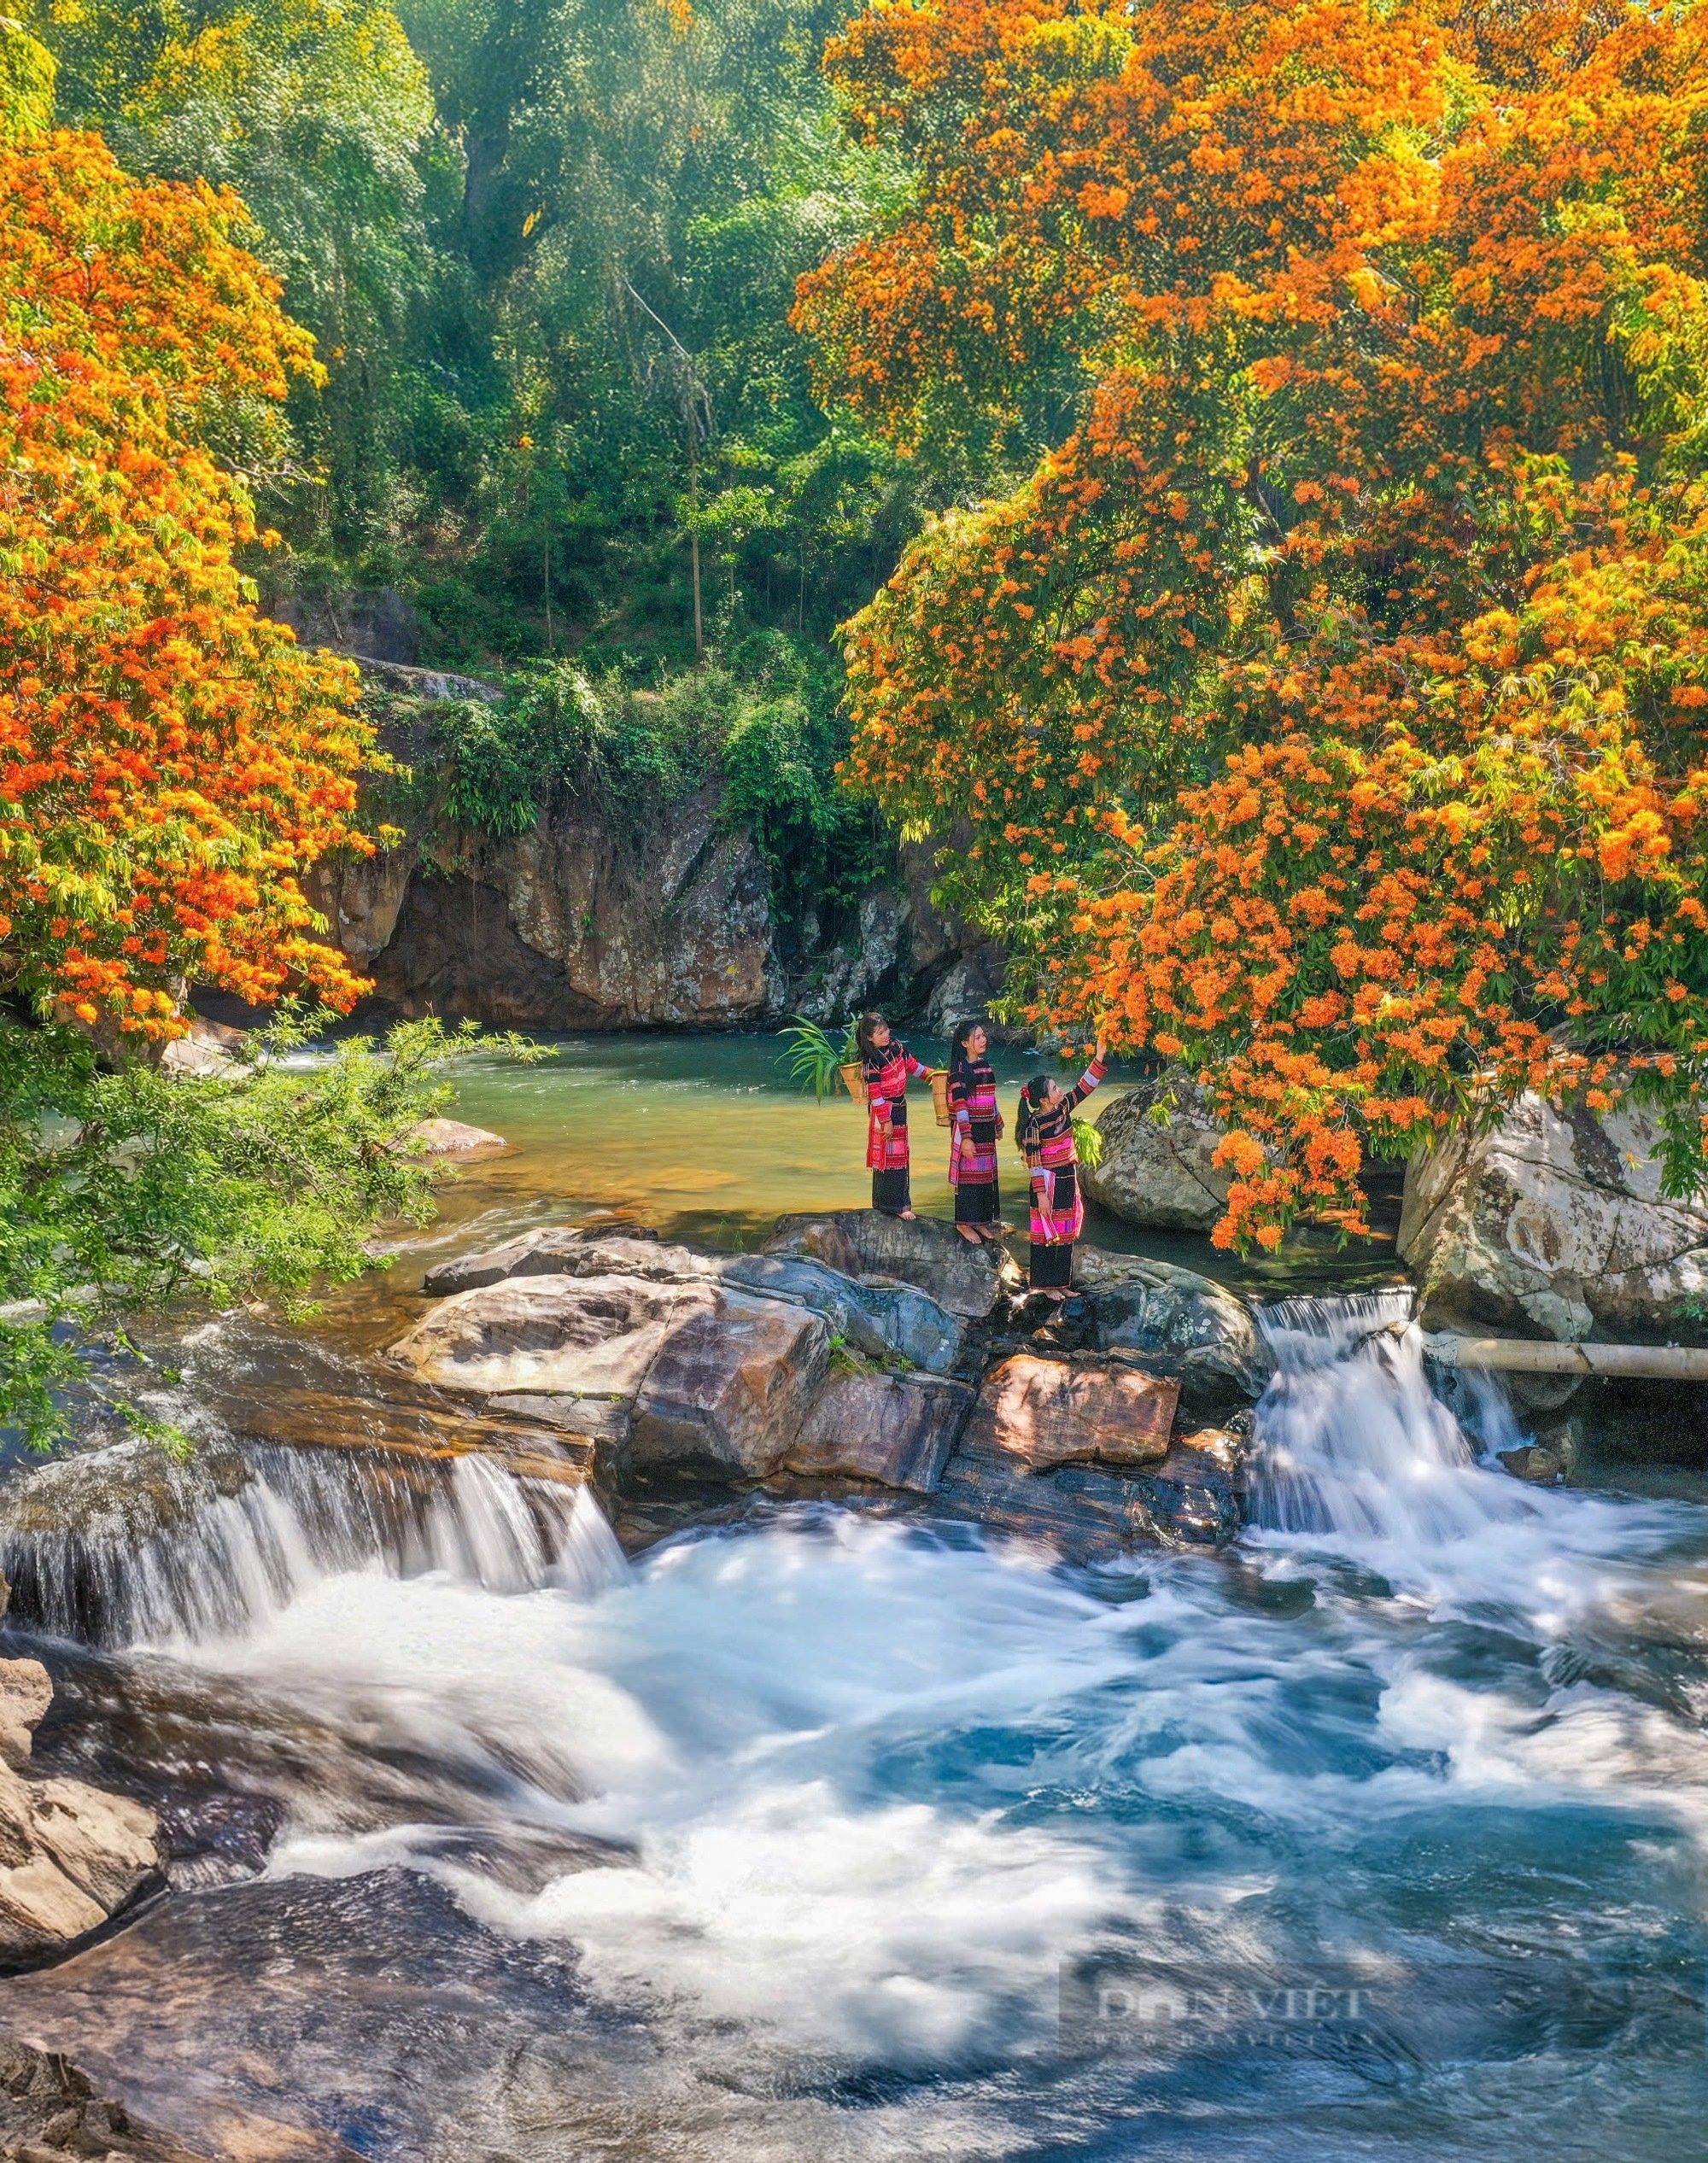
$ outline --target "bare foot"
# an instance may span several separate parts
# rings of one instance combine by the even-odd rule
[[[1055,1303],[1063,1302],[1072,1296],[1070,1290],[1065,1288],[1038,1288],[1035,1295]]]
[[[915,1221],[917,1214],[910,1207],[898,1213],[900,1221]]]
[[[972,1225],[962,1224],[956,1226],[956,1231],[967,1243],[973,1245],[982,1243],[983,1235]]]

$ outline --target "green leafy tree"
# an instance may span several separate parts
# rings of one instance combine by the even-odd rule
[[[0,1019],[0,1422],[38,1450],[65,1438],[91,1398],[149,1429],[127,1389],[125,1362],[102,1358],[103,1348],[129,1349],[126,1325],[145,1315],[272,1297],[292,1316],[311,1311],[315,1289],[387,1265],[369,1244],[381,1224],[427,1220],[437,1168],[408,1149],[410,1131],[449,1098],[448,1063],[473,1047],[534,1057],[532,1048],[429,1021],[400,1024],[383,1040],[355,1036],[312,1065],[284,1057],[307,1043],[320,1018],[284,1014],[253,1035],[227,1073],[190,1078],[136,1062],[106,1070],[83,1035]]]

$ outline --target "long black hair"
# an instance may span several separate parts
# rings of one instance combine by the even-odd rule
[[[961,1021],[956,1027],[951,1038],[951,1073],[962,1067],[970,1067],[973,1063],[968,1049],[968,1041],[974,1031],[986,1028],[986,1025],[980,1018],[975,1017]]]
[[[857,1028],[857,1043],[863,1061],[873,1057],[876,1049],[872,1041],[872,1032],[877,1026],[885,1025],[885,1017],[877,1010],[871,1010],[861,1015]]]
[[[1015,1129],[1015,1145],[1023,1151],[1032,1145],[1038,1131],[1034,1108],[1044,1102],[1050,1084],[1050,1077],[1045,1074],[1036,1074],[1024,1085],[1016,1106]]]

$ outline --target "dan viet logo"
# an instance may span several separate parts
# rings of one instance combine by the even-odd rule
[[[1194,1973],[1121,1954],[1064,1963],[1061,1977],[1061,2031],[1063,2047],[1074,2052],[1118,2051],[1167,2055],[1255,2049],[1311,2055],[1381,2044],[1391,2031],[1394,1990],[1362,1976],[1219,1969]]]

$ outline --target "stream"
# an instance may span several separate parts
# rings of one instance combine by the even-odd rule
[[[1496,1396],[1448,1406],[1429,1388],[1418,1334],[1368,1259],[1310,1274],[1264,1279],[1277,1376],[1258,1411],[1253,1525],[1229,1554],[1149,1552],[1091,1570],[945,1520],[845,1505],[756,1504],[626,1558],[590,1497],[466,1459],[388,1468],[371,1453],[208,1446],[188,1466],[90,1457],[66,1475],[149,1492],[146,1523],[120,1500],[93,1535],[15,1535],[0,1562],[20,1591],[8,1648],[45,1657],[61,1692],[38,1745],[42,1765],[143,1792],[165,1813],[178,1857],[173,1894],[60,1967],[0,1981],[0,2017],[94,2067],[141,2113],[237,2158],[370,2157],[428,2163],[876,2163],[876,2159],[1683,2159],[1708,2153],[1704,1844],[1708,1839],[1708,1509],[1688,1497],[1529,1488],[1492,1465],[1512,1418]],[[783,1208],[863,1198],[857,1114],[786,1099],[752,1043],[636,1039],[577,1049],[573,1070],[477,1071],[453,1108],[519,1145],[469,1176],[381,1289],[344,1295],[322,1330],[326,1358],[355,1358],[411,1312],[422,1261],[548,1213],[629,1212],[666,1231],[744,1244]],[[189,1368],[267,1385],[254,1337],[224,1322],[203,1331]],[[1203,1268],[1207,1250],[1185,1239],[1149,1248]]]

